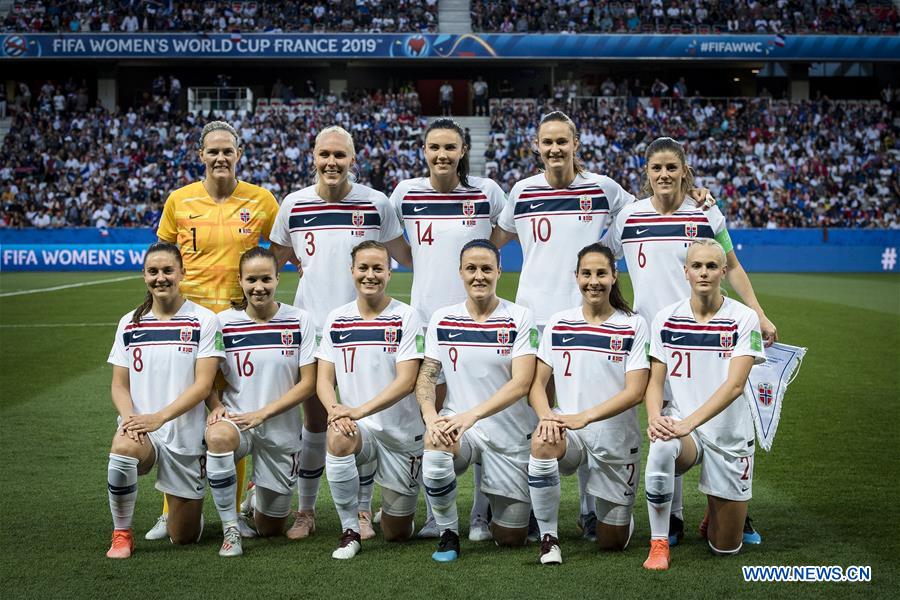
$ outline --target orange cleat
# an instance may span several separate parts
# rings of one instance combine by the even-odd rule
[[[668,570],[670,560],[668,539],[651,539],[651,546],[648,558],[643,564],[644,568],[650,570]]]
[[[134,549],[134,543],[131,529],[126,530],[114,530],[112,536],[112,541],[111,546],[105,555],[109,558],[120,559],[130,558]]]
[[[293,540],[302,539],[307,537],[314,533],[316,528],[314,511],[298,511],[295,520],[291,527],[286,533],[286,537]]]

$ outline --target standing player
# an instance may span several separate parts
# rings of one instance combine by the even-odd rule
[[[353,300],[356,294],[353,280],[346,271],[346,258],[353,247],[366,240],[383,242],[394,258],[406,266],[411,266],[410,248],[402,236],[402,228],[385,195],[373,189],[353,182],[351,172],[356,160],[352,136],[341,127],[333,126],[318,132],[314,147],[316,184],[290,194],[283,201],[271,233],[272,247],[282,264],[288,260],[300,266],[303,273],[296,292],[294,305],[308,311],[320,339],[327,313]],[[303,538],[315,531],[315,504],[321,475],[324,470],[327,416],[320,402],[314,398],[304,404],[303,449],[298,483],[300,504],[294,525],[288,530],[288,537],[295,539]],[[374,536],[368,514],[363,527]],[[371,496],[371,484],[366,492]]]
[[[468,148],[464,141],[464,132],[457,122],[448,118],[440,118],[431,123],[425,133],[424,155],[430,176],[400,181],[390,199],[404,227],[411,246],[413,269],[411,304],[418,312],[422,323],[427,324],[435,311],[441,307],[462,302],[466,299],[466,290],[459,278],[445,276],[457,268],[457,257],[462,247],[471,240],[490,237],[504,204],[503,191],[492,179],[469,176]],[[480,492],[481,466],[473,465],[475,499],[470,517],[469,539],[473,541],[483,541],[491,538],[487,522],[487,498]],[[425,524],[418,537],[436,537],[440,535],[430,513]],[[446,391],[442,377],[439,382],[437,401],[439,410]]]
[[[704,211],[694,205],[687,192],[693,187],[693,175],[687,164],[683,147],[675,139],[663,137],[653,141],[646,150],[646,180],[642,189],[649,197],[629,205],[620,213],[604,238],[604,242],[613,249],[617,256],[625,258],[635,295],[634,309],[650,324],[661,308],[690,295],[690,287],[685,280],[683,273],[688,248],[695,239],[716,239],[726,252],[728,281],[739,294],[743,302],[757,313],[766,343],[770,344],[777,339],[777,329],[766,316],[755,295],[749,278],[738,260],[728,233],[724,217],[712,199],[706,199],[708,210]],[[681,478],[677,477],[672,509],[672,523],[669,543],[674,546],[684,536],[683,509]],[[760,543],[761,538],[747,518],[745,539],[746,543]],[[667,387],[666,400],[672,400]]]
[[[106,555],[111,558],[130,558],[134,548],[132,525],[137,493],[137,477],[158,465],[156,488],[165,494],[170,508],[170,515],[166,522],[168,536],[173,543],[184,544],[195,542],[202,532],[202,503],[205,493],[204,452],[203,448],[204,400],[209,395],[220,360],[224,355],[218,322],[212,312],[184,298],[178,289],[185,273],[178,248],[172,244],[157,243],[150,246],[144,257],[143,276],[148,290],[146,299],[141,305],[120,319],[108,361],[113,365],[111,396],[119,416],[119,426],[112,441],[108,465],[108,493],[114,528],[111,547]]]
[[[377,241],[367,240],[351,251],[351,271],[357,292],[357,299],[330,312],[326,320],[319,352],[318,396],[328,412],[329,429],[326,473],[343,532],[332,558],[349,560],[361,550],[360,512],[359,508],[360,472],[357,465],[376,464],[375,479],[382,488],[382,531],[387,541],[405,541],[412,536],[422,460],[424,426],[413,394],[424,345],[418,316],[411,307],[386,295],[386,287],[391,275],[390,258],[387,248]],[[335,382],[340,390],[340,405],[335,394]]]
[[[199,156],[205,167],[205,179],[173,191],[166,201],[157,232],[158,240],[178,244],[184,259],[186,275],[182,284],[182,292],[188,299],[217,313],[230,307],[232,302],[238,302],[243,298],[238,282],[238,264],[241,254],[268,237],[279,207],[272,194],[265,189],[236,179],[236,169],[243,152],[237,132],[229,124],[222,121],[212,121],[204,126],[200,135]],[[146,539],[163,539],[166,535],[166,510],[166,505],[157,523],[146,535]],[[236,496],[239,505],[243,488],[244,462],[239,463]]]
[[[538,421],[525,399],[533,377],[538,336],[530,310],[496,297],[496,287],[500,272],[499,250],[487,240],[473,240],[464,246],[460,255],[460,273],[468,294],[466,302],[438,309],[427,327],[425,360],[415,389],[427,430],[423,463],[423,480],[442,537],[432,559],[443,562],[455,560],[460,552],[456,503],[456,476],[474,461],[483,465],[482,491],[488,496],[492,513],[491,532],[497,545],[518,546],[526,541],[530,507],[527,471],[530,434]],[[436,383],[441,371],[447,375],[448,396],[440,415],[435,409]]]
[[[639,455],[641,439],[636,406],[643,398],[649,374],[647,325],[641,317],[632,313],[618,286],[614,255],[608,248],[595,242],[579,251],[575,275],[583,300],[580,306],[553,315],[544,329],[535,376],[529,398],[540,420],[532,439],[528,473],[532,504],[542,538],[540,560],[542,564],[562,563],[557,527],[560,498],[560,472],[571,474],[583,463],[589,467],[588,492],[597,499],[597,543],[602,549],[624,550],[633,532],[633,504],[640,473]],[[556,412],[551,410],[546,390],[552,374],[557,402]]]
[[[670,566],[668,532],[675,473],[684,473],[694,465],[702,464],[699,488],[708,498],[708,544],[716,555],[736,554],[741,547],[748,502],[752,493],[754,429],[748,401],[743,395],[751,367],[765,361],[758,315],[747,306],[723,296],[719,285],[727,270],[725,251],[717,241],[707,238],[693,242],[688,251],[684,271],[691,288],[690,297],[660,310],[651,327],[651,379],[647,390],[648,434],[651,440],[645,483],[651,531],[651,550],[643,566],[652,570],[666,570]],[[667,382],[671,388],[672,401],[663,417],[664,389]]]
[[[283,534],[291,509],[291,500],[298,473],[300,448],[300,402],[314,395],[316,375],[314,352],[314,330],[306,313],[300,309],[276,302],[275,295],[278,282],[277,259],[270,250],[257,247],[246,252],[240,259],[240,279],[244,300],[233,308],[218,314],[218,318],[222,328],[226,359],[221,368],[227,384],[222,394],[221,403],[214,401],[205,435],[207,446],[207,469],[212,495],[222,521],[224,539],[219,554],[226,557],[242,555],[242,543],[238,525],[238,506],[235,501],[236,472],[235,463],[249,454],[253,455],[254,517],[257,534],[268,537]]]

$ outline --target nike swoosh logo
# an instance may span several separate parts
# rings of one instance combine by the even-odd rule
[[[206,486],[201,484],[196,487],[196,491],[200,492],[203,491],[204,491],[205,487]]]
[[[341,340],[345,339],[351,335],[352,334],[348,333],[346,334],[341,334],[339,338]]]
[[[452,339],[461,335],[463,334],[461,333],[452,333],[447,336],[451,339]]]
[[[671,341],[676,341],[681,339],[685,337],[685,336],[681,335],[683,336],[676,336],[678,337],[673,336],[671,339]]]
[[[232,340],[233,343],[239,343],[245,340],[247,338],[243,337],[245,338],[241,338]]]
[[[189,213],[189,219],[193,219],[201,217],[203,215],[190,215]]]
[[[417,213],[427,209],[427,206],[422,206],[420,207],[414,207],[413,211]]]
[[[533,210],[543,205],[545,203],[539,203],[535,204],[530,204],[530,209]]]
[[[636,232],[637,235],[641,235],[646,232],[649,231],[649,227],[648,229],[637,229]]]
[[[632,492],[626,492],[623,494],[627,497],[628,496],[632,496],[635,494]]]
[[[562,341],[564,342],[562,343],[567,343],[575,339],[574,337],[567,337],[569,338],[564,337]]]
[[[137,339],[142,337],[147,334],[145,333],[135,333],[134,335],[133,333],[132,339]]]
[[[748,487],[742,487],[741,490],[741,492],[745,492],[750,488]]]
[[[314,217],[308,218],[304,218],[303,221],[304,224],[307,224],[311,222],[317,218],[315,215]]]

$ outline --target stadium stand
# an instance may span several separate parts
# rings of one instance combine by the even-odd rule
[[[438,15],[437,0],[422,2],[407,0],[325,0],[290,2],[244,1],[200,1],[138,2],[131,0],[108,0],[96,2],[65,0],[15,2],[2,24],[3,32],[113,32],[122,33],[187,31],[209,32],[433,32],[437,30]]]
[[[898,9],[890,0],[859,2],[840,0],[779,0],[775,2],[760,2],[755,0],[639,0],[610,2],[599,0],[471,0],[472,31],[480,32],[525,33],[728,33],[795,34],[837,33],[848,34],[896,34],[898,30]]]

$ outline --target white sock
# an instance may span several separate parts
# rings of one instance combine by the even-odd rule
[[[299,466],[298,489],[299,503],[298,508],[302,511],[314,511],[321,477],[324,470],[326,450],[326,432],[314,433],[302,427],[301,452]]]
[[[423,481],[426,493],[430,498],[435,521],[440,532],[449,529],[455,533],[459,533],[458,515],[456,503],[457,485],[453,464],[453,454],[442,451],[425,450],[423,460]]]
[[[674,484],[675,461],[681,451],[681,441],[676,439],[667,441],[658,440],[651,443],[647,461],[647,471],[645,477],[645,488],[652,539],[668,539],[669,522]]]
[[[528,474],[529,490],[534,514],[539,526],[541,537],[548,534],[558,538],[558,516],[561,494],[558,461],[554,459],[540,459],[533,456],[529,456]]]
[[[233,452],[221,453],[208,452],[206,466],[208,480],[214,502],[222,522],[223,530],[237,525],[238,520],[236,502],[236,470]]]
[[[358,533],[359,529],[358,512],[359,508],[360,476],[356,464],[356,458],[353,454],[346,456],[337,456],[327,453],[326,455],[325,470],[334,503],[341,522],[341,531],[351,529]]]
[[[359,478],[359,483],[358,510],[371,513],[372,511],[372,500],[374,489],[374,477],[377,467],[377,461],[374,460],[366,464],[358,466]]]
[[[675,475],[674,486],[672,501],[672,505],[671,514],[679,519],[683,520],[683,494],[682,475]]]
[[[577,470],[577,476],[579,488],[580,508],[580,515],[586,515],[592,512],[596,513],[595,497],[586,490],[590,472],[588,463],[586,463],[579,466]]]
[[[472,465],[473,479],[473,503],[470,515],[470,521],[474,521],[477,515],[479,516],[486,521],[488,515],[489,503],[488,496],[481,491],[482,475],[482,465],[476,463]]]
[[[139,463],[138,459],[118,454],[110,453],[108,465],[108,494],[114,529],[121,530],[131,529],[135,507],[137,494],[137,480],[138,476],[137,469]]]

